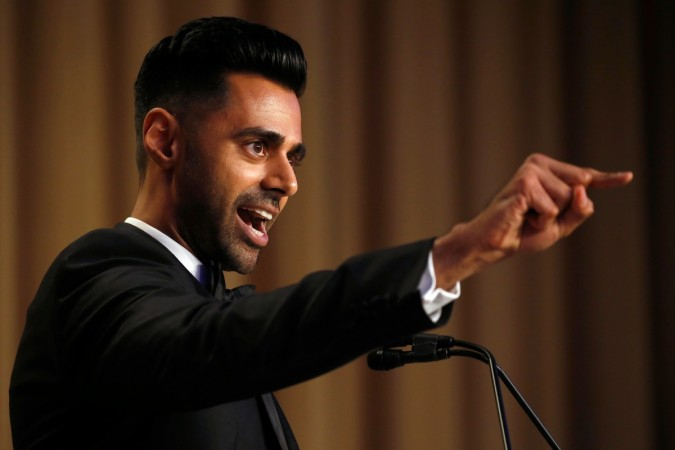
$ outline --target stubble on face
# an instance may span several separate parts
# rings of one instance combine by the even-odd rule
[[[177,215],[179,231],[198,258],[204,262],[210,261],[219,263],[223,270],[247,274],[254,271],[261,249],[248,240],[242,240],[241,233],[237,225],[237,210],[240,205],[250,203],[266,203],[278,206],[278,200],[272,195],[256,189],[250,189],[240,194],[235,199],[228,199],[216,181],[214,165],[207,157],[207,149],[199,148],[194,139],[187,139],[185,165],[182,172],[182,183],[181,195],[178,199]]]

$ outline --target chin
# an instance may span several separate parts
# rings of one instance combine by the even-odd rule
[[[240,264],[234,267],[232,271],[236,272],[242,275],[247,275],[251,273],[255,270],[256,266],[256,262],[251,264]]]
[[[233,252],[226,249],[221,255],[220,260],[224,271],[233,271],[245,275],[253,272],[256,267],[258,258],[259,250],[253,250],[249,248],[242,250]]]

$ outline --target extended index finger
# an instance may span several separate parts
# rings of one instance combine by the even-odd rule
[[[581,167],[561,161],[551,159],[547,161],[549,170],[562,180],[571,185],[581,185],[585,187],[602,188],[609,188],[622,186],[628,184],[633,178],[633,173],[630,171],[617,171],[609,172],[587,167]]]
[[[633,173],[629,171],[609,172],[603,172],[593,169],[585,169],[589,171],[592,177],[587,186],[595,188],[610,188],[623,186],[631,182],[633,178]]]

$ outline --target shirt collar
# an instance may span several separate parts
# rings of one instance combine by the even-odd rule
[[[128,217],[125,221],[125,223],[135,226],[148,234],[159,242],[169,250],[181,263],[196,279],[201,281],[202,277],[205,272],[204,265],[198,258],[177,242],[162,232],[148,224],[134,217]]]

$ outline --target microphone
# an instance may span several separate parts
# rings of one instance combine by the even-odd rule
[[[399,344],[391,346],[401,346],[412,345],[412,349],[407,351],[389,348],[381,348],[370,352],[367,357],[367,362],[370,369],[381,371],[390,370],[411,363],[429,362],[441,360],[449,358],[451,354],[450,349],[453,345],[454,338],[448,336],[444,336],[429,334],[417,334],[401,340]]]
[[[551,448],[555,450],[560,450],[559,446],[530,406],[503,370],[498,365],[492,353],[484,347],[467,341],[461,341],[449,336],[426,334],[418,334],[403,338],[385,347],[369,352],[367,356],[367,362],[370,369],[381,371],[390,370],[410,363],[429,362],[447,359],[454,355],[467,357],[481,361],[490,367],[494,394],[497,407],[503,442],[505,450],[510,450],[511,446],[508,428],[506,421],[504,404],[498,379],[503,382]],[[395,349],[388,347],[404,347],[409,345],[413,346],[410,351]],[[453,349],[458,346],[459,350]]]

